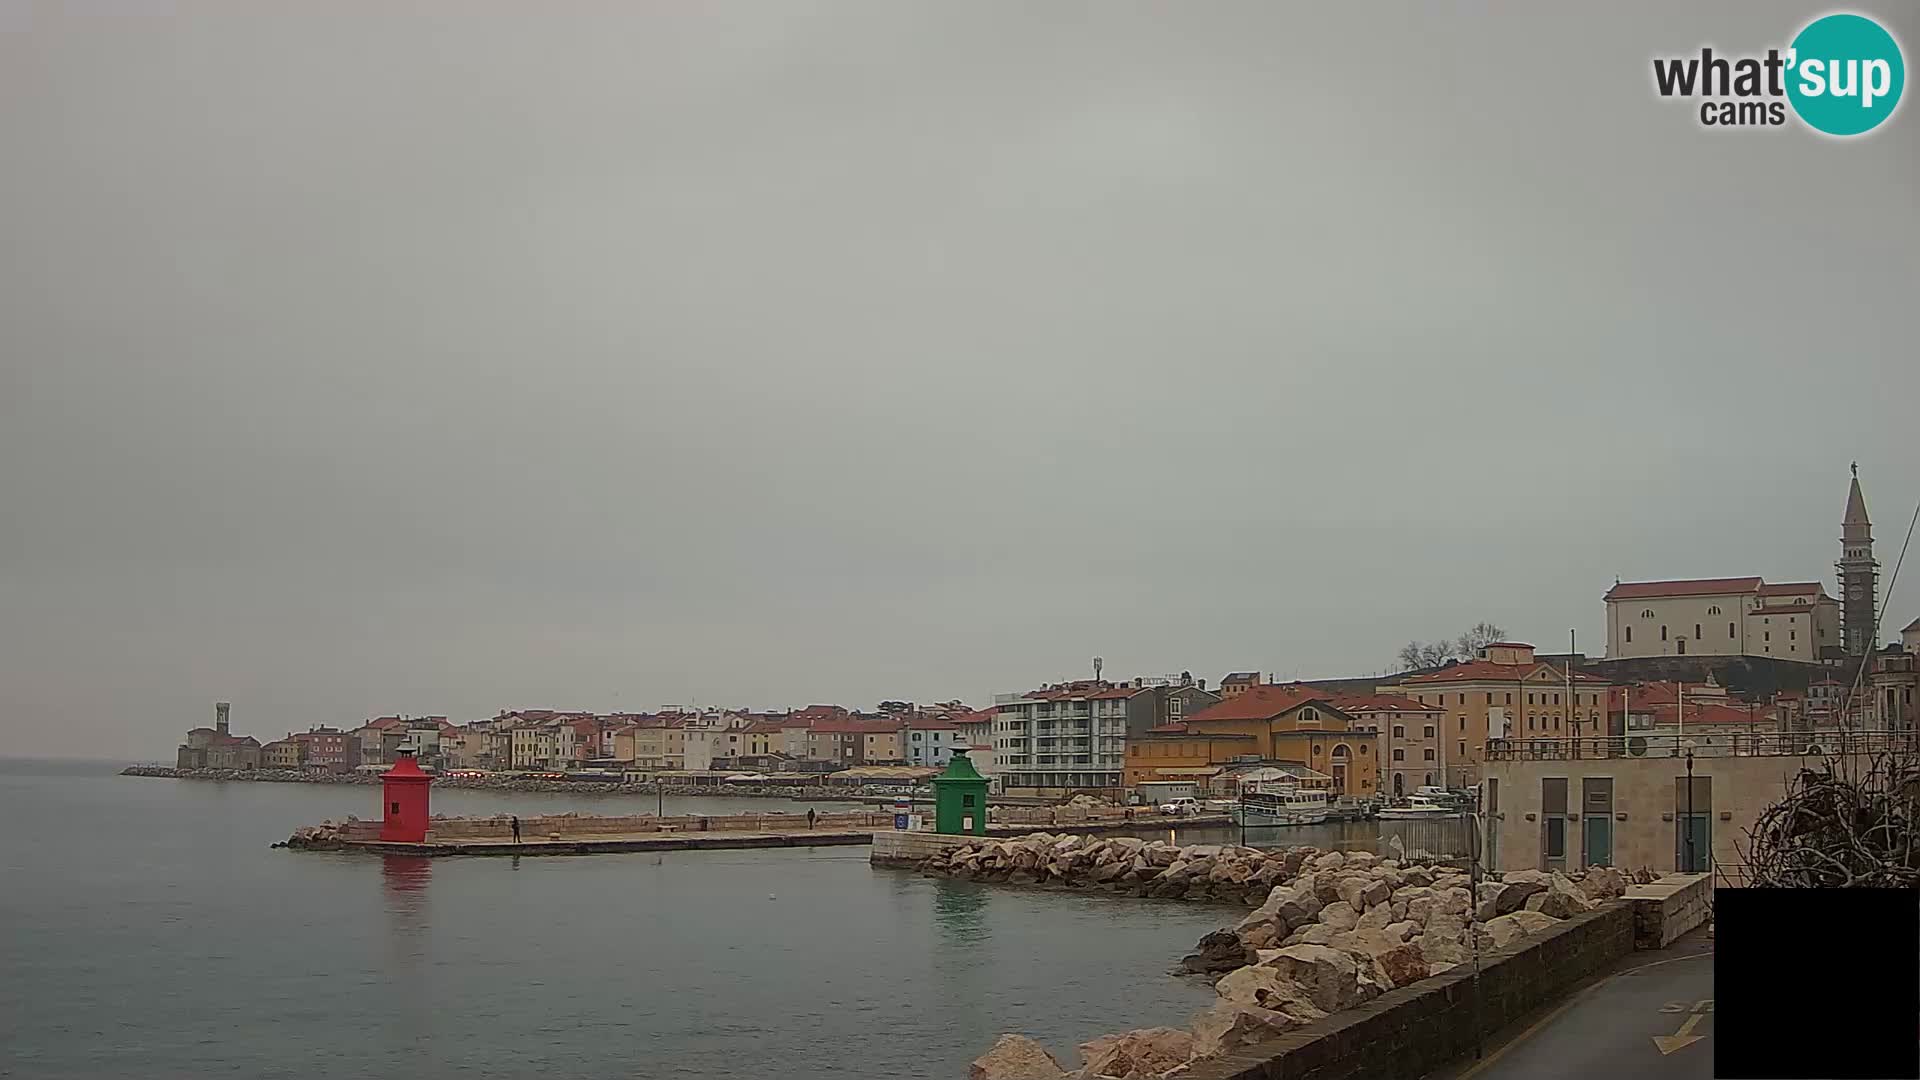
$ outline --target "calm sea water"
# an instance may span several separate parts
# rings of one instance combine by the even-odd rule
[[[1210,1001],[1209,987],[1165,972],[1204,933],[1232,919],[1219,909],[944,881],[869,867],[866,848],[439,860],[270,850],[299,824],[377,813],[377,795],[367,787],[183,781],[116,777],[114,765],[0,761],[0,997],[0,1075],[24,1077],[337,1077],[404,1076],[733,1077],[744,1069],[790,1077],[955,1077],[1004,1030],[1034,1034],[1071,1065],[1076,1043],[1106,1031],[1184,1021]],[[436,791],[435,810],[456,813],[650,810],[651,798]],[[769,800],[668,800],[668,810],[769,809]]]

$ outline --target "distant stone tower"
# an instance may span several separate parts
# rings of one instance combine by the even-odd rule
[[[220,735],[225,736],[230,734],[229,722],[230,708],[230,702],[215,702],[216,712],[216,730]]]
[[[1836,564],[1842,604],[1842,638],[1847,655],[1860,656],[1871,652],[1875,646],[1878,563],[1874,556],[1870,521],[1859,482],[1857,462],[1852,465],[1853,474],[1843,520],[1842,557]]]

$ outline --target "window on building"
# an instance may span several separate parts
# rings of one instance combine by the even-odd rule
[[[1661,631],[1661,640],[1664,641],[1668,640],[1668,628],[1663,624],[1660,629]]]
[[[1696,624],[1695,627],[1695,635],[1694,633],[1695,640],[1702,640],[1702,628],[1701,624]]]
[[[1369,751],[1368,745],[1363,743],[1359,748],[1359,752],[1362,756],[1366,756]]]
[[[1645,619],[1650,619],[1654,617],[1654,612],[1652,608],[1642,610],[1641,617]]]
[[[1770,641],[1770,631],[1763,631],[1763,641]]]
[[[1558,692],[1552,695],[1552,702],[1555,706],[1561,704],[1561,696]]]
[[[1460,759],[1464,760],[1466,755],[1466,744],[1463,740],[1458,743],[1458,755]]]
[[[1436,760],[1436,754],[1435,750],[1431,748],[1426,748],[1423,753],[1424,759],[1429,761]]]
[[[1424,729],[1424,738],[1431,739],[1436,736],[1436,725],[1427,725]]]
[[[1458,696],[1458,704],[1463,705],[1465,704],[1465,694],[1461,692]]]
[[[1797,630],[1789,630],[1789,640],[1797,640]]]
[[[1511,706],[1513,703],[1513,696],[1511,692],[1505,693],[1505,699],[1504,704]]]
[[[1394,725],[1392,728],[1392,736],[1397,739],[1405,738],[1405,729],[1403,725]]]
[[[1531,705],[1536,704],[1535,697],[1537,696],[1533,693],[1529,693],[1527,699],[1527,704]]]
[[[1466,718],[1464,715],[1458,717],[1458,729],[1464,732],[1465,728]]]
[[[1728,636],[1730,640],[1736,637],[1735,623],[1730,621],[1727,625],[1728,629]]]
[[[1717,606],[1710,606],[1708,610],[1707,614],[1712,615],[1718,615],[1722,613],[1721,608]]]
[[[1393,761],[1400,762],[1405,760],[1405,750],[1400,748],[1395,748],[1392,753]]]
[[[1493,704],[1493,695],[1490,691],[1486,693],[1486,704],[1489,705]]]
[[[1625,627],[1625,641],[1631,644],[1632,638],[1631,625]]]

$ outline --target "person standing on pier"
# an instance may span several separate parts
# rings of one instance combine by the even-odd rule
[[[515,815],[511,817],[511,828],[512,838],[515,843],[521,843],[521,826],[520,819]]]
[[[810,807],[807,813],[808,826],[810,831],[815,828],[817,817],[817,813],[815,809]]]

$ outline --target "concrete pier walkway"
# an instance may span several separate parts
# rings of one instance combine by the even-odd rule
[[[467,855],[570,855],[670,851],[866,845],[873,843],[872,831],[805,831],[749,832],[716,830],[707,832],[601,835],[556,839],[529,836],[518,842],[493,838],[436,840],[420,843],[401,843],[372,840],[347,840],[340,843],[338,850],[432,856]]]
[[[1713,941],[1706,929],[1691,932],[1662,950],[1634,952],[1621,966],[1497,1041],[1480,1062],[1469,1061],[1437,1074],[1438,1080],[1616,1080],[1627,1075],[1642,1080],[1708,1080],[1713,1074]]]

